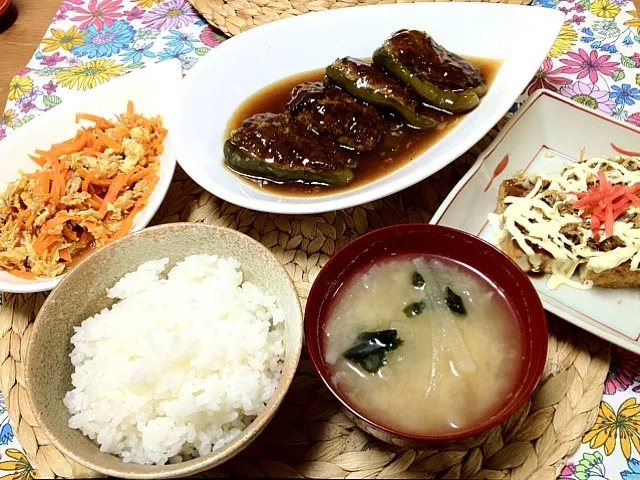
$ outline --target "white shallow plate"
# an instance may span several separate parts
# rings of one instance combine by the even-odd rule
[[[62,104],[43,114],[11,134],[0,142],[0,192],[4,192],[8,183],[18,178],[20,170],[29,174],[40,167],[27,156],[37,149],[48,150],[53,143],[59,143],[75,135],[80,125],[75,123],[75,114],[79,112],[88,113],[111,118],[126,111],[127,101],[133,100],[136,112],[146,116],[161,115],[166,128],[176,109],[175,97],[182,80],[181,64],[177,59],[168,61],[127,74],[86,92],[79,93],[65,100]],[[140,230],[148,224],[160,205],[170,184],[176,163],[171,144],[173,135],[170,129],[164,144],[166,148],[160,158],[161,163],[158,183],[150,197],[147,206],[136,215],[131,231]],[[0,291],[20,293],[47,291],[53,289],[64,275],[49,279],[28,280],[20,278],[0,269]]]
[[[640,129],[605,116],[551,92],[540,90],[533,95],[510,121],[445,200],[432,219],[431,223],[449,226],[475,234],[492,243],[495,238],[493,228],[487,224],[487,215],[496,210],[499,184],[519,171],[534,172],[543,171],[552,173],[560,170],[565,162],[579,158],[581,148],[585,148],[587,157],[609,157],[617,154],[612,145],[629,150],[637,150],[640,143]],[[576,289],[563,285],[553,291],[547,288],[548,276],[531,279],[546,309],[566,320],[592,333],[620,346],[640,354],[640,314],[640,289],[607,289],[595,287],[589,290]],[[562,119],[563,128],[558,128],[557,119]]]
[[[539,7],[509,5],[452,2],[384,5],[340,9],[303,15],[274,22],[247,31],[221,44],[200,61],[187,75],[181,106],[174,129],[176,135],[174,144],[179,163],[190,176],[206,190],[227,201],[243,207],[266,212],[302,214],[324,212],[354,206],[389,195],[418,182],[439,170],[468,150],[492,128],[508,110],[535,73],[552,45],[564,20],[562,12]],[[223,147],[226,125],[240,104],[255,92],[272,83],[297,73],[322,68],[342,56],[368,57],[392,33],[404,27],[427,31],[442,45],[460,54],[505,60],[492,86],[479,107],[468,115],[438,143],[407,165],[372,183],[333,195],[308,197],[283,197],[254,187],[227,170],[223,164]]]

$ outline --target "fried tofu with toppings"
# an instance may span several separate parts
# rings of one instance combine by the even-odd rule
[[[594,285],[611,288],[640,287],[640,198],[635,194],[640,191],[640,159],[632,157],[617,157],[610,159],[585,159],[566,165],[559,175],[518,175],[501,183],[499,190],[497,211],[488,218],[498,232],[498,246],[525,271],[551,274],[548,286],[554,288],[563,283],[578,288],[589,288]],[[575,273],[580,280],[572,279]]]

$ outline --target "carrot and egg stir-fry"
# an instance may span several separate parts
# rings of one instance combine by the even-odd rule
[[[93,122],[93,126],[80,128],[74,138],[51,146],[47,151],[36,150],[36,155],[30,157],[42,167],[34,173],[22,173],[19,179],[9,184],[5,192],[0,195],[0,268],[26,278],[53,277],[61,274],[75,258],[94,246],[101,246],[128,233],[136,216],[145,206],[157,182],[164,139],[167,133],[160,117],[147,118],[134,112],[133,104],[129,101],[126,113],[116,117],[115,121],[87,114],[78,114],[75,121],[86,120]]]

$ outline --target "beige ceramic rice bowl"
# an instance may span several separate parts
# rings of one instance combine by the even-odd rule
[[[299,360],[302,344],[302,311],[296,291],[285,269],[269,250],[249,237],[231,229],[195,223],[159,225],[127,236],[97,251],[78,264],[50,295],[37,316],[27,353],[26,388],[37,422],[60,451],[82,466],[109,476],[140,479],[182,477],[209,469],[229,459],[249,445],[265,427],[274,415],[291,383]],[[120,456],[102,452],[96,443],[83,434],[79,429],[69,427],[70,412],[65,403],[65,397],[74,387],[71,380],[74,369],[69,355],[74,347],[71,342],[74,329],[89,317],[99,318],[98,313],[116,302],[105,293],[126,274],[134,271],[143,263],[168,257],[167,271],[193,254],[217,255],[221,258],[231,257],[238,261],[244,282],[249,282],[269,297],[274,297],[281,318],[280,353],[284,342],[282,371],[271,384],[273,392],[264,407],[250,424],[228,443],[210,453],[177,463],[162,465],[145,465],[124,462]],[[76,403],[82,403],[84,393],[76,396]],[[232,344],[240,334],[226,340]],[[109,370],[103,370],[101,375],[109,377]],[[135,331],[137,325],[122,330]],[[130,325],[136,322],[135,317],[128,319]],[[197,325],[198,316],[190,320]],[[160,363],[165,359],[156,357]]]

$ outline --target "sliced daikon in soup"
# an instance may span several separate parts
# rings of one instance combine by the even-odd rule
[[[519,326],[506,300],[495,286],[472,269],[446,259],[426,256],[407,256],[386,259],[355,275],[341,287],[330,308],[324,331],[324,357],[332,373],[332,382],[348,399],[352,406],[377,423],[394,430],[416,435],[433,435],[451,433],[469,428],[497,410],[507,402],[523,362]]]

